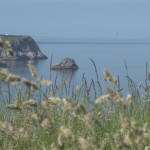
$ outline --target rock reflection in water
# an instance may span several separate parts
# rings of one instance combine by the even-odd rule
[[[59,76],[62,77],[64,76],[65,80],[66,79],[74,78],[76,74],[77,70],[75,69],[71,70],[73,69],[60,69],[56,70],[50,70],[53,77],[54,74]]]

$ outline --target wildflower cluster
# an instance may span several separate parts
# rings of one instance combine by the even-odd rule
[[[149,137],[149,132],[147,124],[144,124],[143,127],[138,127],[137,123],[132,119],[126,118],[124,118],[121,125],[120,131],[115,134],[113,138],[114,138],[116,144],[118,149],[126,149],[135,150],[133,149],[140,150],[146,150],[150,149],[149,140],[150,140]]]

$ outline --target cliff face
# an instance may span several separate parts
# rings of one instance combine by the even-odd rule
[[[7,65],[5,63],[1,62],[0,63],[0,68],[7,68]]]
[[[33,39],[32,37],[28,36],[23,36],[7,35],[0,35],[0,37],[4,43],[4,41],[9,41],[11,45],[12,51],[13,49],[14,54],[13,58],[17,60],[21,60],[36,59],[47,59],[47,58],[41,51],[39,47]],[[5,52],[4,50],[2,54],[1,52],[1,57],[5,57]]]

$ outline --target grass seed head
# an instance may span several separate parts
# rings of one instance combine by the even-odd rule
[[[61,132],[58,136],[57,141],[59,146],[62,147],[63,143],[62,139],[62,135]]]
[[[78,106],[78,103],[72,99],[65,99],[65,97],[62,101],[63,103],[62,108],[63,110],[67,110],[71,109],[76,111],[78,114],[77,110],[79,111],[83,111],[81,112],[86,111],[84,107],[80,104]]]
[[[38,121],[38,115],[35,113],[34,112],[31,116],[31,117],[34,121]]]
[[[19,83],[17,82],[11,82],[11,85],[15,87],[18,87]]]
[[[0,126],[2,130],[11,131],[15,130],[14,129],[13,126],[9,123],[5,122],[1,122]]]
[[[61,125],[60,130],[62,134],[65,138],[68,138],[72,136],[72,133],[70,129],[62,126]]]
[[[57,104],[61,103],[63,101],[58,97],[49,97],[48,99],[50,103]]]
[[[6,79],[4,80],[7,82],[8,82],[19,81],[17,82],[21,81],[21,78],[19,76],[9,73]]]
[[[58,148],[56,144],[54,143],[52,143],[50,147],[51,150],[58,150]]]
[[[0,79],[1,81],[5,81],[8,75],[8,72],[5,70],[0,70]]]
[[[133,95],[129,94],[126,99],[127,103],[130,104],[132,100],[132,96]]]
[[[48,109],[48,103],[46,101],[42,101],[41,105],[42,105],[43,108]]]
[[[9,41],[7,41],[9,40],[5,41],[6,48],[11,48],[11,45]]]
[[[96,104],[102,103],[106,101],[111,97],[109,96],[111,95],[108,94],[104,95],[96,99],[95,104]]]
[[[37,106],[37,104],[35,100],[33,99],[29,99],[31,100],[25,100],[22,104],[24,105],[22,106],[28,107],[33,106],[33,107]]]
[[[109,71],[107,70],[106,69],[103,73],[104,79],[105,81],[109,81],[113,82],[113,77]]]
[[[112,89],[113,88],[107,87],[106,89],[108,94],[110,95],[110,99],[111,98],[114,100],[118,100],[120,97],[119,93]]]
[[[5,107],[7,108],[17,110],[21,110],[21,109],[18,105],[14,104],[9,104]]]
[[[20,138],[25,139],[29,138],[28,137],[28,132],[24,130],[26,129],[23,128],[19,128],[18,130],[18,134]]]
[[[25,84],[27,87],[31,88],[31,89],[34,93],[37,89],[38,91],[38,88],[36,84],[24,78],[21,78],[21,82]]]
[[[79,137],[79,141],[80,147],[81,150],[90,150],[90,144],[88,140],[82,137]]]
[[[49,80],[42,80],[38,79],[37,81],[36,79],[37,84],[45,85],[50,86],[51,85],[51,81]]]
[[[49,126],[50,128],[50,123],[49,119],[45,118],[41,123],[41,127],[45,128],[46,130]]]
[[[131,146],[132,142],[131,144],[131,141],[129,133],[124,136],[124,141],[123,142],[127,147]]]
[[[6,50],[5,48],[7,56],[13,56],[14,55],[13,51],[11,47],[11,45],[9,41],[7,41],[5,42],[6,48]]]

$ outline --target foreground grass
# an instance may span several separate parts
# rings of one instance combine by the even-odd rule
[[[127,75],[129,90],[130,94],[125,98],[122,96],[118,80],[114,77],[108,71],[104,71],[104,78],[106,82],[111,82],[112,87],[107,87],[104,94],[100,95],[102,91],[97,74],[97,82],[92,81],[88,87],[85,77],[83,75],[83,80],[82,85],[71,89],[71,79],[68,85],[66,84],[65,79],[62,79],[62,83],[57,89],[55,84],[51,84],[50,81],[40,79],[37,74],[34,67],[30,62],[29,67],[33,77],[34,77],[34,81],[30,81],[26,79],[12,74],[6,71],[0,71],[0,80],[7,83],[10,86],[15,86],[18,90],[15,96],[11,96],[8,88],[8,96],[4,96],[2,89],[0,96],[1,101],[0,118],[0,149],[15,150],[35,150],[39,149],[48,150],[50,149],[55,150],[69,149],[78,150],[117,150],[121,149],[134,150],[150,150],[150,135],[149,131],[150,127],[150,120],[149,113],[150,115],[149,96],[149,86],[144,87],[144,91],[141,96],[140,88],[143,86],[137,86]],[[40,87],[43,85],[46,86],[44,93]],[[19,88],[20,84],[25,86],[21,91]],[[92,97],[90,92],[91,92],[96,94]],[[68,99],[64,96],[70,97]]]

